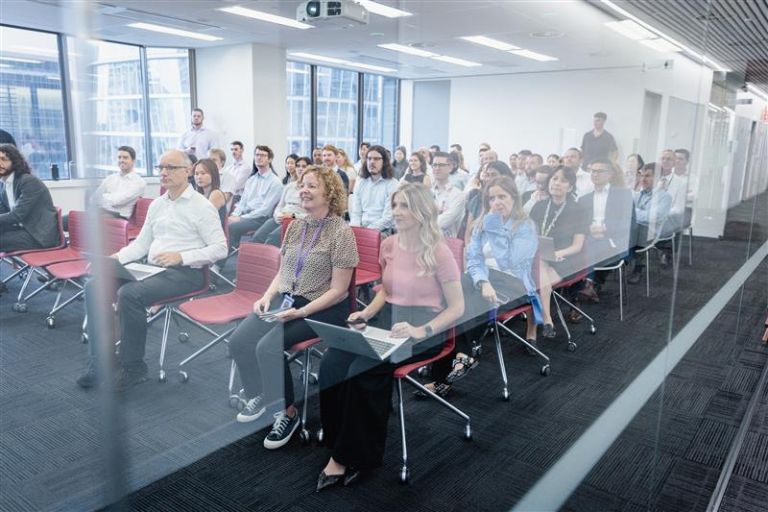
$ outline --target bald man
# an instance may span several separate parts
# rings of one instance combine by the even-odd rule
[[[115,287],[116,293],[120,346],[119,363],[114,376],[116,390],[120,391],[147,380],[147,366],[144,360],[147,329],[146,308],[164,300],[200,289],[205,281],[204,268],[227,256],[227,244],[217,211],[209,201],[190,186],[187,177],[191,162],[188,155],[178,149],[163,153],[155,169],[166,192],[151,203],[145,222],[137,239],[112,256],[122,265],[147,258],[147,263],[165,270],[141,281],[118,281]],[[115,340],[97,340],[97,332],[89,332],[91,362],[87,370],[76,382],[82,387],[89,388],[98,382],[93,350],[112,350]],[[102,300],[95,285],[97,278],[86,284],[86,306],[89,319],[98,318],[98,301]]]

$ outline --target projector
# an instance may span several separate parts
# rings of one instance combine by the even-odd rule
[[[323,24],[347,27],[358,25],[366,25],[369,21],[369,12],[361,5],[351,0],[311,0],[301,3],[297,8],[297,21],[313,24]]]

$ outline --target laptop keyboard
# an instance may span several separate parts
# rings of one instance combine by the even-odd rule
[[[396,345],[395,344],[388,342],[370,338],[367,338],[367,341],[377,354],[381,357],[392,348]]]

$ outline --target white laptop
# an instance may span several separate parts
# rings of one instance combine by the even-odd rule
[[[394,363],[404,360],[412,356],[412,344],[407,342],[410,338],[394,338],[390,336],[390,331],[374,327],[368,326],[361,330],[350,327],[343,327],[307,319],[307,323],[324,342],[330,347],[350,352],[366,357],[382,361],[387,360]]]

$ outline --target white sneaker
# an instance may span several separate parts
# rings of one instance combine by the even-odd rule
[[[255,421],[264,414],[265,408],[262,403],[263,402],[262,395],[258,395],[248,401],[242,411],[238,414],[236,418],[238,422],[245,423]]]

